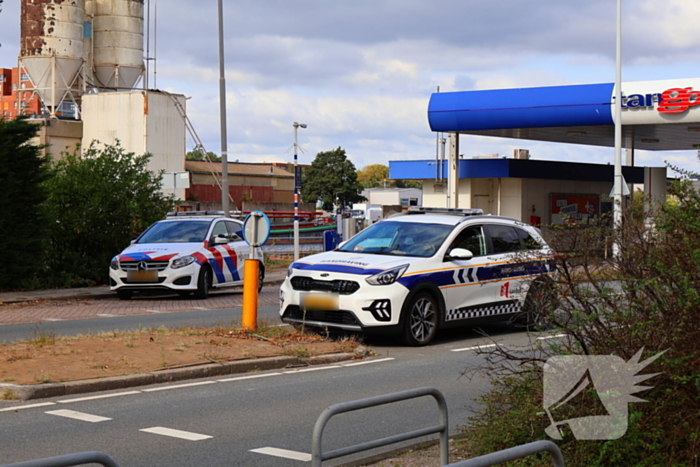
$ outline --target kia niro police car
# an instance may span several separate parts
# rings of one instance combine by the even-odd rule
[[[194,293],[195,298],[207,298],[210,289],[243,285],[244,258],[250,258],[250,248],[243,238],[243,222],[223,217],[223,211],[169,212],[165,220],[154,223],[138,237],[120,254],[112,259],[110,265],[110,289],[116,291],[120,299],[129,300],[135,291],[154,290],[170,290],[184,296]],[[254,255],[260,262],[258,288],[262,288],[264,276],[263,254],[261,248],[255,248]]]
[[[280,312],[282,320],[293,325],[332,328],[369,333],[401,334],[408,345],[425,345],[433,339],[438,329],[454,325],[473,325],[513,319],[523,322],[542,324],[538,305],[543,295],[551,294],[550,287],[554,273],[553,254],[536,228],[510,218],[482,214],[481,210],[461,209],[421,208],[411,207],[408,212],[392,216],[365,229],[335,250],[302,258],[290,265],[288,274],[280,289]]]

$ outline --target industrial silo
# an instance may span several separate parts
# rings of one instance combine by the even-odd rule
[[[89,9],[93,14],[92,28],[93,36],[93,61],[94,77],[97,85],[109,88],[124,89],[132,89],[144,71],[143,52],[143,26],[144,0],[89,0]]]
[[[44,104],[54,110],[70,89],[83,63],[83,29],[85,0],[21,0],[21,18],[20,57],[21,65],[25,68]]]

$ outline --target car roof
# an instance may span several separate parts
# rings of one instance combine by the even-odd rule
[[[464,209],[442,208],[418,207],[410,207],[406,212],[398,213],[387,218],[393,221],[419,223],[436,223],[450,225],[455,225],[467,222],[471,223],[476,222],[490,222],[519,223],[518,219],[502,216],[496,216],[489,214],[484,215],[482,209]]]

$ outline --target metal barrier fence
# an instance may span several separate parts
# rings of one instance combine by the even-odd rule
[[[2,465],[1,467],[69,467],[94,463],[100,464],[106,467],[119,467],[115,460],[106,454],[98,451],[83,452],[64,455],[9,464]]]
[[[442,393],[434,388],[425,387],[354,401],[334,405],[324,410],[318,418],[314,428],[312,442],[312,467],[321,467],[324,460],[328,460],[420,437],[436,433],[440,433],[440,451],[441,465],[445,465],[449,462],[448,439],[448,415],[446,402]],[[435,426],[387,437],[324,453],[322,449],[322,437],[324,428],[331,417],[338,414],[425,396],[432,396],[437,402],[440,415],[440,424]]]
[[[552,459],[552,463],[554,467],[565,467],[564,459],[557,445],[550,441],[542,440],[511,448],[500,451],[475,458],[462,461],[448,465],[447,467],[489,467],[531,455],[541,452],[548,452]]]

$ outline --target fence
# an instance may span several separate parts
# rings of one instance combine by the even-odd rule
[[[339,404],[329,407],[323,411],[317,420],[314,428],[312,442],[312,467],[321,467],[323,461],[333,459],[344,456],[436,433],[440,433],[440,454],[442,466],[449,462],[448,443],[448,415],[446,402],[442,393],[436,389],[426,387]],[[330,418],[338,414],[420,397],[431,396],[436,400],[440,414],[440,424],[438,425],[398,435],[391,436],[328,452],[322,452],[322,439],[323,431]]]

